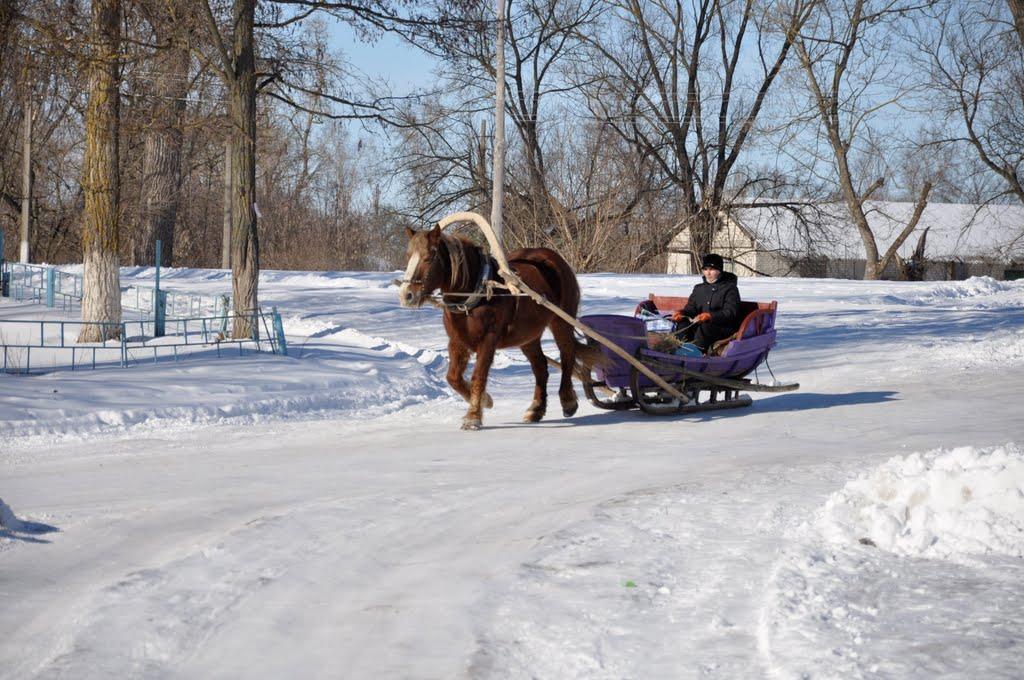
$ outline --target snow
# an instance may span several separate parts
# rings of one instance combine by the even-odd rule
[[[849,483],[826,502],[819,529],[826,538],[837,543],[861,542],[898,554],[946,559],[972,553],[994,553],[1024,558],[1024,454],[1015,445],[985,449],[969,447],[912,454],[906,457],[895,457],[883,465]]]
[[[798,393],[756,395],[749,409],[664,418],[598,410],[586,403],[568,420],[554,408],[538,426],[519,422],[533,392],[530,368],[518,351],[500,351],[488,387],[496,402],[479,433],[458,431],[465,406],[445,385],[446,340],[437,309],[400,309],[393,281],[400,272],[262,272],[260,298],[281,311],[290,355],[209,353],[120,367],[0,378],[0,678],[71,677],[675,678],[680,677],[1015,677],[1024,633],[1024,418],[1024,283],[977,279],[929,284],[765,278],[740,282],[745,299],[779,301],[779,343],[770,356],[776,378],[801,382]],[[651,291],[687,294],[696,277],[596,274],[582,276],[583,313],[625,313]],[[163,269],[160,279],[176,289],[215,296],[231,287],[227,271]],[[63,318],[59,312],[0,299],[0,318]],[[152,268],[125,268],[124,283],[149,285]]]
[[[827,677],[904,677],[913,676],[1012,677],[1017,671],[1000,650],[1014,650],[1024,635],[1024,624],[1019,616],[1024,599],[1020,582],[1024,552],[1024,454],[1014,444],[981,448],[966,446],[898,456],[861,475],[830,496],[814,521],[791,532],[791,542],[775,565],[763,610],[758,643],[769,670],[779,678],[815,674]]]
[[[1008,306],[1018,306],[1020,302],[1020,287],[1013,282],[999,281],[987,276],[969,278],[963,281],[940,282],[911,289],[899,296],[890,294],[879,297],[875,301],[881,304],[932,305],[954,304],[957,309],[995,309]]]

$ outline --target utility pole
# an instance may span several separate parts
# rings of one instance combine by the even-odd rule
[[[31,216],[32,184],[32,168],[31,164],[32,142],[32,110],[31,99],[26,97],[24,108],[23,172],[21,212],[20,257],[20,263],[29,263],[29,235]]]
[[[503,204],[505,143],[504,130],[505,64],[504,54],[505,12],[505,0],[497,0],[496,83],[496,100],[494,134],[494,141],[491,226],[499,243],[503,242],[503,226],[502,222]]]
[[[222,248],[221,269],[231,269],[231,253],[232,213],[232,156],[231,139],[229,135],[225,141],[224,196],[222,238]]]

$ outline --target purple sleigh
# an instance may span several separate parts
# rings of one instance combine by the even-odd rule
[[[615,343],[685,395],[684,400],[668,394],[629,363],[607,348],[601,347],[607,363],[595,371],[583,385],[588,399],[600,408],[618,410],[638,407],[646,413],[661,415],[743,407],[753,404],[751,398],[742,392],[781,392],[799,389],[796,383],[765,385],[746,379],[767,357],[776,340],[775,321],[778,303],[741,302],[741,312],[744,316],[741,326],[718,356],[684,357],[657,351],[649,347],[645,322],[641,319],[617,315],[593,315],[581,317],[580,321]],[[682,309],[688,300],[684,297],[659,296],[651,294],[650,299],[661,313],[670,313]]]

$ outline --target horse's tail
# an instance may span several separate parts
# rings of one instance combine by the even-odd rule
[[[603,369],[608,367],[611,363],[611,361],[599,344],[594,341],[581,342],[574,338],[575,348],[575,358],[574,375],[582,381],[590,380],[591,371],[598,368]]]

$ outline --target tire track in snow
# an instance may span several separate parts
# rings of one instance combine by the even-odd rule
[[[487,617],[480,621],[480,643],[470,675],[483,678],[637,678],[706,676],[724,678],[759,677],[763,672],[757,650],[757,606],[784,529],[802,517],[807,508],[777,502],[778,491],[797,480],[817,483],[838,473],[835,464],[820,464],[795,471],[767,465],[732,472],[727,478],[666,488],[647,489],[601,503],[591,520],[572,525],[548,537],[530,560],[520,567],[517,578],[489,602]]]

